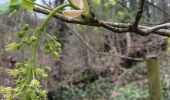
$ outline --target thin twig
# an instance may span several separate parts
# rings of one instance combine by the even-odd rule
[[[73,33],[74,34],[78,37],[81,41],[90,51],[96,55],[107,56],[113,56],[122,58],[136,61],[143,61],[143,58],[136,58],[128,57],[123,55],[110,53],[101,52],[97,52],[87,41],[82,38],[84,37],[80,37],[82,36],[73,28],[66,24],[67,26]]]
[[[53,9],[47,6],[42,5],[37,3],[35,3],[36,6],[41,7],[48,10],[53,10]]]
[[[140,0],[138,9],[137,13],[134,24],[132,25],[136,28],[138,28],[138,25],[143,13],[143,9],[145,0]]]
[[[146,4],[147,3],[155,8],[156,8],[160,11],[166,15],[170,17],[170,16],[167,12],[163,10],[159,7],[155,5],[151,2],[150,2],[147,0],[146,0]]]

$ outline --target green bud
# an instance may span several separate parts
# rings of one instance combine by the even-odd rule
[[[23,38],[21,41],[24,43],[27,43],[28,39],[27,38]]]
[[[34,87],[40,87],[40,82],[38,80],[34,79],[32,80],[30,85]]]
[[[37,38],[33,36],[31,37],[28,39],[27,39],[26,43],[28,46],[32,44]]]
[[[15,50],[20,49],[20,47],[21,45],[17,43],[10,43],[12,44],[8,44],[5,49],[5,51],[11,51]]]
[[[59,54],[61,52],[61,48],[57,48],[57,50],[56,50]]]
[[[54,58],[58,57],[59,53],[55,51],[53,52],[52,53],[52,58]]]
[[[24,68],[20,68],[20,72],[23,74],[26,74],[27,70]]]
[[[31,38],[32,43],[33,42],[38,39],[36,38],[38,37],[33,36]]]
[[[55,44],[56,48],[61,48],[61,44],[58,42]]]
[[[45,71],[51,71],[51,67],[47,66],[44,67]]]
[[[36,73],[40,75],[45,73],[44,72],[44,71],[39,68],[36,68]]]
[[[27,24],[26,23],[23,27],[23,31],[28,31],[29,29],[29,25]]]
[[[48,44],[46,44],[44,50],[45,54],[47,55],[52,49],[52,47]]]
[[[47,78],[49,76],[46,74],[41,74],[42,78]]]
[[[83,20],[83,21],[88,23],[92,21],[90,20],[93,20],[95,17],[94,13],[90,12],[84,12],[81,16],[81,17]]]
[[[17,32],[18,37],[21,38],[23,37],[25,32]]]
[[[15,93],[17,93],[21,90],[18,88],[16,88],[14,89]]]
[[[51,35],[52,39],[57,40],[56,36],[52,36]]]
[[[5,89],[6,93],[8,93],[12,92],[13,88],[12,90],[12,87],[6,87]]]
[[[25,67],[29,67],[30,65],[27,63],[24,64]]]
[[[15,66],[17,67],[21,67],[22,64],[20,63],[16,63]]]
[[[9,73],[11,76],[15,77],[19,76],[20,72],[18,69],[12,69],[14,70],[10,70]]]
[[[40,90],[40,96],[41,96],[45,97],[47,93],[47,91],[46,90],[42,90],[41,92]]]
[[[26,43],[28,46],[32,44],[32,41],[28,40],[30,41],[26,41],[28,42]]]

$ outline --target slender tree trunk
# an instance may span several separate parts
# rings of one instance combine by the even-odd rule
[[[146,61],[147,67],[147,73],[149,88],[150,100],[163,100],[162,95],[162,86],[160,78],[160,71],[158,59],[156,57],[152,56],[153,57],[148,57]]]

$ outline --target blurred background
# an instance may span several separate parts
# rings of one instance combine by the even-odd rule
[[[133,33],[114,33],[108,30],[98,27],[87,26],[65,23],[57,19],[52,19],[46,28],[47,32],[57,37],[62,46],[62,52],[58,58],[52,60],[50,56],[45,56],[43,53],[43,45],[45,42],[44,38],[41,39],[41,45],[39,45],[39,60],[42,65],[48,65],[52,66],[52,72],[50,72],[47,80],[42,80],[42,84],[48,91],[48,99],[51,100],[149,100],[148,88],[146,74],[146,67],[145,62],[137,60],[148,55],[157,55],[161,66],[161,77],[163,85],[163,94],[165,100],[170,100],[170,80],[169,53],[167,50],[168,44],[167,37],[156,35],[143,36]],[[12,42],[19,41],[16,33],[22,29],[23,25],[27,23],[33,28],[37,27],[43,20],[47,16],[34,12],[29,12],[21,9],[18,13],[16,13],[11,16],[0,16],[0,84],[4,86],[14,85],[13,82],[14,79],[7,73],[9,69],[15,69],[15,62],[22,62],[29,58],[31,47],[25,48],[15,52],[5,52],[4,49],[7,44]],[[97,18],[102,20],[111,22],[132,23],[134,22],[137,9],[137,0],[89,0],[91,10],[92,10]],[[140,21],[140,25],[151,26],[158,25],[164,23],[170,22],[170,0],[146,0],[142,20]],[[65,2],[65,0],[40,0],[37,2],[49,7],[53,8]],[[97,56],[93,51],[102,53]],[[7,0],[1,0],[1,4]]]

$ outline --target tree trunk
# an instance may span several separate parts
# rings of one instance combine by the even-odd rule
[[[152,56],[153,57],[148,57],[146,61],[147,67],[147,73],[149,88],[150,100],[163,100],[162,95],[162,87],[160,77],[160,72],[159,63],[157,58]]]

